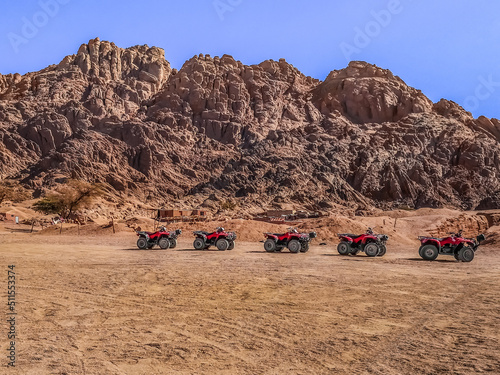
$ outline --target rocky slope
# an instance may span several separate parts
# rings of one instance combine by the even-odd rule
[[[345,69],[333,72],[322,82],[304,75],[285,61],[265,61],[258,65],[247,66],[227,55],[222,57],[196,56],[186,62],[180,71],[172,70],[161,49],[138,46],[126,49],[95,39],[81,46],[78,53],[39,72],[0,76],[0,174],[2,178],[14,178],[34,189],[37,195],[69,177],[107,183],[121,197],[133,196],[142,201],[162,205],[206,206],[215,209],[228,199],[235,200],[241,209],[259,210],[271,206],[278,207],[292,203],[298,208],[325,210],[341,205],[357,208],[406,206],[413,207],[449,205],[464,208],[497,208],[500,204],[500,121],[482,117],[475,119],[455,103],[444,100],[434,104],[419,91],[409,87],[391,72],[363,62],[353,62]]]

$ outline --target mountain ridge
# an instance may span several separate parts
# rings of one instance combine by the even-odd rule
[[[107,183],[121,199],[132,197],[159,205],[202,206],[216,210],[224,200],[236,200],[241,210],[254,211],[291,204],[299,208],[329,211],[338,205],[345,206],[390,208],[394,207],[451,206],[463,208],[498,208],[500,185],[500,121],[483,117],[476,119],[457,104],[443,99],[436,104],[389,71],[364,62],[351,62],[345,69],[332,71],[324,81],[308,77],[284,60],[268,60],[256,65],[245,65],[229,56],[215,57],[199,55],[187,60],[179,71],[171,68],[161,48],[144,45],[123,49],[97,38],[81,46],[76,55],[68,55],[58,64],[24,75],[0,75],[0,176],[21,181],[40,195],[66,177]]]

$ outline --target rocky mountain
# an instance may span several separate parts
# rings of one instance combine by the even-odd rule
[[[178,71],[172,70],[161,48],[142,46],[121,49],[111,43],[95,39],[81,46],[77,54],[65,58],[59,63],[35,73],[0,75],[0,177],[19,180],[39,195],[67,177],[107,183],[120,199],[132,196],[155,205],[217,206],[230,198],[241,208],[258,210],[293,203],[298,208],[328,210],[337,205],[363,208],[375,206],[386,208],[398,206],[418,207],[446,205],[465,208],[498,208],[500,204],[500,121],[483,117],[475,119],[458,105],[445,99],[435,104],[418,90],[410,87],[389,71],[364,62],[351,62],[347,68],[331,72],[323,82],[307,77],[285,61],[265,61],[257,65],[247,66],[227,55],[222,57],[194,56]]]

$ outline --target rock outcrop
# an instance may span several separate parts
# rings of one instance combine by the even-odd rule
[[[363,62],[353,62],[345,69],[331,72],[323,82],[305,76],[284,60],[263,62],[257,65],[247,66],[229,56],[215,57],[200,55],[188,60],[179,71],[172,70],[161,49],[142,45],[122,50],[111,43],[95,39],[81,46],[77,54],[36,73],[0,75],[0,176],[16,179],[40,192],[53,186],[64,176],[105,183],[119,196],[133,195],[142,200],[161,205],[180,203],[213,207],[227,199],[236,200],[241,209],[259,209],[292,204],[299,208],[327,211],[338,205],[388,208],[398,206],[418,207],[447,205],[465,208],[487,208],[498,204],[500,165],[500,121],[483,117],[476,119],[455,103],[444,100],[434,104],[419,91],[408,86],[391,72]]]

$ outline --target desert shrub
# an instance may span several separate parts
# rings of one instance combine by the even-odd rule
[[[16,182],[8,181],[0,181],[0,204],[6,201],[11,201],[16,203],[21,202],[27,200],[31,198],[31,193],[26,189],[20,185]]]
[[[222,210],[226,210],[230,211],[234,210],[237,206],[236,202],[235,202],[231,200],[226,200],[220,204],[220,206]]]
[[[33,204],[33,210],[46,214],[57,214],[63,218],[68,218],[74,212],[79,209],[89,208],[94,203],[96,198],[103,195],[104,191],[102,185],[98,184],[75,180],[69,180],[69,181]]]

